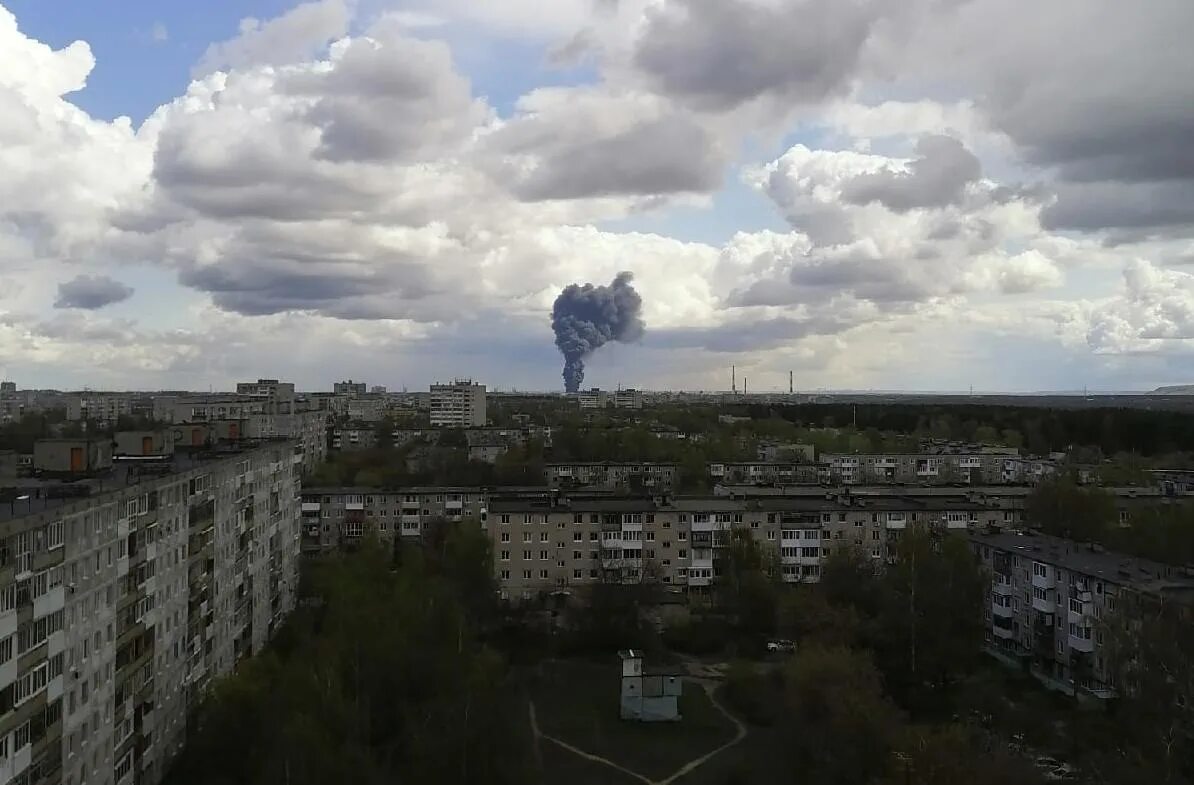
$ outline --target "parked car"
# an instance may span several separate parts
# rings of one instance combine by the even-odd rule
[[[768,652],[773,653],[787,653],[794,652],[796,647],[793,641],[780,639],[782,640],[777,640],[769,641],[766,646]]]

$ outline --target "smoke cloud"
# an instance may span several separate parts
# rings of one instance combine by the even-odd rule
[[[556,345],[565,358],[563,375],[567,392],[577,392],[584,378],[584,359],[609,341],[630,342],[640,338],[646,328],[641,316],[642,299],[632,285],[633,275],[629,272],[620,272],[609,286],[602,286],[570,284],[560,294],[553,305],[552,322]]]

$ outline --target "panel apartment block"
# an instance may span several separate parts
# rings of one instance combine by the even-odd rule
[[[231,672],[237,660],[260,651],[295,602],[299,545],[298,454],[294,441],[275,442],[116,463],[109,474],[79,481],[17,480],[24,485],[6,490],[11,501],[0,504],[0,782],[22,785],[49,783],[120,785],[157,782],[185,741],[186,719],[214,677]]]
[[[955,495],[907,496],[889,491],[864,496],[835,492],[804,496],[731,497],[723,496],[619,495],[615,492],[565,491],[554,488],[487,489],[446,487],[384,490],[360,488],[315,488],[303,490],[303,552],[316,553],[349,544],[371,531],[387,541],[418,537],[432,521],[481,526],[492,542],[495,575],[506,598],[518,599],[605,582],[633,583],[655,580],[677,593],[705,593],[721,574],[721,554],[732,529],[741,528],[777,554],[785,582],[819,581],[821,562],[835,547],[858,547],[875,559],[887,557],[890,544],[913,523],[958,531],[1010,525],[1007,511]]]
[[[1105,551],[1097,547],[1045,535],[1005,532],[971,535],[972,548],[992,575],[985,613],[989,650],[1008,662],[1027,665],[1037,678],[1056,689],[1104,699],[1114,696],[1103,651],[1105,641],[1099,622],[1115,610],[1122,595],[1131,591],[1156,597],[1183,597],[1186,603],[1194,602],[1194,578],[1176,567]]]

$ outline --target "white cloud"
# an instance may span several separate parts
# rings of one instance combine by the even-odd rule
[[[54,50],[21,34],[11,13],[0,12],[0,253],[0,363],[22,363],[36,373],[143,386],[200,386],[255,373],[349,375],[386,357],[417,375],[492,374],[494,382],[556,386],[559,372],[546,317],[561,286],[634,270],[649,329],[642,346],[617,347],[594,363],[595,378],[692,387],[724,386],[724,367],[736,362],[764,386],[785,384],[788,367],[804,375],[802,386],[878,386],[912,372],[927,382],[989,341],[1044,343],[1088,364],[1182,351],[1194,337],[1194,276],[1167,267],[1194,258],[1182,234],[1184,157],[1174,156],[1173,185],[1160,186],[1147,175],[1151,152],[1123,148],[1122,116],[1083,135],[1066,108],[1044,105],[1083,72],[1085,45],[1038,86],[972,68],[944,69],[934,51],[910,53],[903,41],[946,41],[951,30],[984,61],[993,55],[976,31],[996,7],[988,0],[942,5],[940,19],[922,16],[927,0],[883,14],[867,3],[812,0],[734,0],[716,8],[684,0],[475,3],[429,0],[354,27],[353,2],[321,0],[267,21],[245,20],[238,36],[208,48],[189,87],[135,130],[127,119],[99,121],[70,102],[96,64],[84,42]],[[512,51],[563,46],[599,71],[594,82],[529,88],[505,115],[478,97],[452,50],[486,34],[521,39]],[[598,227],[684,203],[682,232],[730,224],[736,196],[717,193],[736,162],[790,225],[786,231],[742,231],[720,245]],[[52,309],[58,284],[74,280],[136,284],[137,300],[102,313]],[[178,278],[168,296],[190,306],[169,331],[130,313],[159,294],[123,274],[125,263],[149,264]],[[1113,102],[1150,110],[1139,143],[1169,150],[1136,65],[1113,81],[1141,92]],[[1067,134],[1138,174],[1118,182],[1081,148],[1065,148]],[[801,143],[776,156],[769,149],[801,110]],[[1025,42],[1033,57],[1062,17],[1051,10]],[[937,363],[904,345],[944,333]],[[1137,255],[1122,286],[1110,297],[1107,276]],[[1162,99],[1185,95],[1167,76],[1155,83]],[[1183,8],[1165,0],[1154,12],[1173,23]],[[1029,108],[1048,120],[1039,130],[1023,124]],[[1065,0],[1064,10],[1080,20],[1092,12]],[[1127,25],[1137,36],[1154,28],[1150,19]],[[1107,226],[1118,226],[1118,246],[1103,242]]]
[[[315,0],[301,4],[279,17],[264,22],[252,17],[246,17],[241,21],[238,35],[232,39],[210,45],[193,70],[193,76],[201,77],[218,70],[261,65],[280,65],[298,62],[316,54],[331,41],[347,33],[352,14],[352,0]]]

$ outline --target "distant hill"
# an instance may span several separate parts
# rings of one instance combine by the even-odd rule
[[[1188,384],[1184,385],[1178,385],[1162,386],[1155,389],[1151,394],[1172,395],[1194,395],[1194,384]]]

